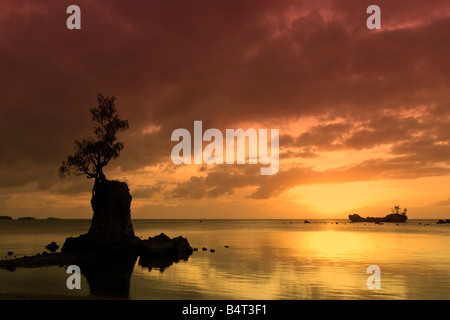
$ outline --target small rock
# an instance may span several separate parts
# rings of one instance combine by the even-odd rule
[[[42,254],[42,256],[45,256],[49,254],[45,251],[43,251]]]
[[[310,223],[308,220],[304,220],[304,222],[305,224]]]
[[[12,251],[8,251],[7,254],[9,256],[13,255],[13,252]]]
[[[215,252],[215,249],[211,249],[210,252],[213,253]]]
[[[198,248],[193,248],[193,251],[198,251]]]
[[[60,247],[55,243],[57,242],[50,242],[52,243],[48,244],[45,248],[50,251],[53,252],[54,252]]]
[[[223,246],[226,248],[229,248],[229,246],[227,245]]]
[[[203,246],[202,251],[207,251],[207,248],[204,247]]]

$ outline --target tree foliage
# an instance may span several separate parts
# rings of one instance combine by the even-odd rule
[[[403,211],[403,212],[400,213],[401,209],[399,205],[395,205],[391,210],[392,214],[397,214],[406,215],[407,209],[406,207]]]
[[[103,169],[111,159],[117,158],[124,147],[123,143],[117,141],[116,134],[129,128],[128,121],[120,119],[117,114],[115,103],[115,97],[108,98],[99,93],[97,96],[98,100],[98,106],[89,109],[92,115],[92,120],[98,124],[94,128],[95,137],[90,137],[75,141],[74,153],[68,156],[66,161],[63,161],[59,169],[59,173],[61,178],[71,174],[80,175],[85,175],[89,179],[95,179],[95,183],[106,180]]]

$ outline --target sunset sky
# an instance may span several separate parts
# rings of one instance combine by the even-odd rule
[[[409,218],[450,218],[450,2],[446,0],[425,1],[303,0],[129,0],[41,0],[6,0],[0,2],[0,215],[73,218],[91,218],[90,190],[94,181],[72,175],[61,181],[58,175],[59,166],[73,150],[75,140],[94,133],[89,109],[97,104],[97,93],[115,97],[119,116],[129,121],[130,129],[118,136],[125,146],[119,159],[112,161],[105,170],[107,178],[126,181],[133,196],[132,218],[300,218],[347,218],[348,214],[383,216],[396,204],[408,208]],[[194,120],[203,120],[203,129],[280,129],[280,169],[276,175],[260,176],[260,165],[173,165],[170,155],[176,143],[171,141],[171,133],[178,128],[187,128],[192,135]],[[73,3],[81,8],[81,30],[66,29],[67,7]],[[366,8],[372,4],[381,7],[381,30],[368,30]]]

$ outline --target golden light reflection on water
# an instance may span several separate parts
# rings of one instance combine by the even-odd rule
[[[341,259],[349,256],[350,255],[364,255],[370,248],[366,237],[362,237],[361,234],[355,233],[348,233],[331,230],[316,232],[308,232],[304,234],[289,234],[286,240],[289,243],[298,244],[298,246],[294,245],[292,247],[293,250],[305,250],[314,256],[323,259]]]
[[[172,222],[135,223],[137,235],[145,237],[152,236],[163,231],[170,237],[182,235],[188,239],[192,246],[214,248],[216,253],[197,251],[188,260],[176,263],[164,270],[143,268],[136,263],[131,280],[130,299],[375,299],[450,299],[450,252],[446,245],[450,239],[450,226],[427,226],[411,223],[399,226],[393,225],[312,223],[308,225],[297,221],[234,221]],[[78,232],[67,222],[58,222],[53,232],[27,233],[8,229],[11,234],[0,234],[4,251],[12,249],[19,255],[33,253],[52,239],[58,239],[69,232]],[[9,274],[4,270],[0,274],[0,293],[30,291],[29,282],[23,282],[20,288],[19,277],[9,277],[7,282],[1,280]],[[369,265],[378,265],[381,269],[381,290],[369,290],[366,286],[368,275],[365,271]],[[87,228],[84,224],[79,226],[80,230]],[[52,293],[53,287],[46,290]]]
[[[233,232],[211,234],[210,245],[216,246],[220,243],[230,243],[230,249],[217,249],[215,255],[205,251],[196,253],[186,262],[176,264],[162,273],[136,268],[137,279],[141,277],[158,283],[169,291],[190,292],[190,298],[208,299],[387,299],[423,298],[424,294],[430,297],[450,297],[446,286],[449,282],[448,269],[450,254],[443,251],[442,242],[447,237],[418,234],[368,232],[352,232],[332,230],[321,231]],[[367,267],[372,264],[379,265],[382,271],[382,288],[378,290],[369,290],[365,284],[369,276],[366,272]],[[140,290],[135,291],[136,296],[144,294],[145,280]],[[437,286],[430,290],[430,283]],[[438,284],[436,279],[444,282]],[[419,278],[418,271],[422,273]]]

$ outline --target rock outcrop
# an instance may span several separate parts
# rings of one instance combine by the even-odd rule
[[[185,238],[179,237],[171,239],[163,233],[155,237],[142,240],[135,236],[131,220],[131,202],[132,198],[126,183],[117,181],[106,181],[95,184],[94,192],[91,201],[91,205],[94,212],[90,229],[87,233],[75,238],[67,238],[61,250],[62,252],[80,254],[89,254],[93,253],[104,257],[109,256],[139,256],[147,258],[164,257],[171,261],[187,258],[192,253],[193,249]]]
[[[360,216],[357,214],[349,215],[349,219],[353,222],[374,222],[378,223],[383,222],[394,222],[398,223],[400,222],[404,222],[407,220],[407,216],[403,214],[397,214],[393,213],[395,214],[389,214],[384,217],[370,217],[364,218]]]
[[[45,247],[45,248],[51,252],[55,252],[59,247],[56,243],[57,242],[52,242]]]
[[[175,262],[182,260],[186,261],[193,252],[193,250],[186,238],[178,237],[172,239],[163,233],[154,237],[150,237],[146,240],[141,241],[139,265],[146,267],[150,270],[156,267],[162,271],[167,267],[171,266]]]
[[[162,255],[178,255],[176,256],[185,255],[190,255],[193,250],[188,241],[184,238],[180,236],[172,239],[163,233],[159,235],[154,237],[150,237],[146,240],[141,240],[140,247],[140,254],[145,255],[159,256]]]
[[[94,213],[89,233],[95,237],[108,238],[112,236],[130,239],[135,237],[134,231],[131,221],[131,209],[130,209],[132,198],[127,185],[125,182],[113,181],[104,181],[96,185],[94,193],[91,200],[91,205]]]
[[[63,252],[81,253],[100,252],[118,252],[116,251],[136,252],[139,246],[140,239],[135,236],[131,220],[131,212],[130,208],[132,198],[126,183],[117,181],[110,181],[106,180],[96,184],[91,201],[91,205],[93,210],[93,216],[90,229],[87,234],[83,234],[76,238],[67,238],[61,250]]]

